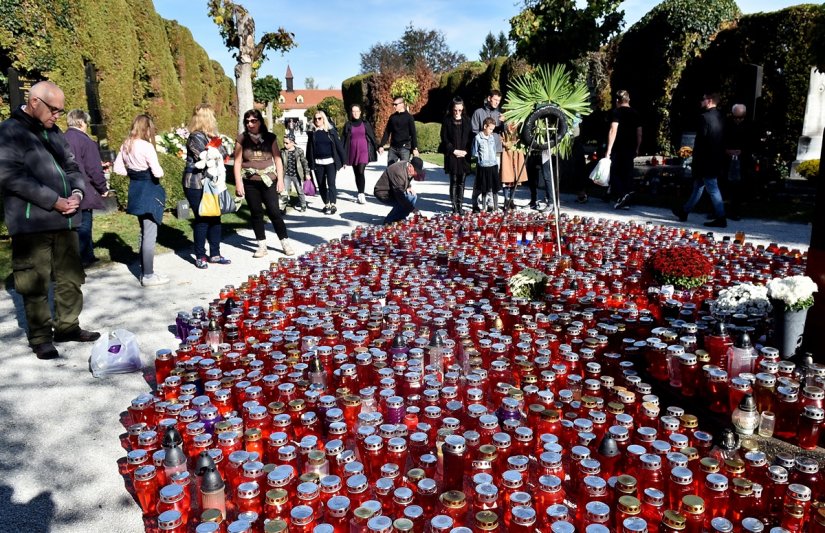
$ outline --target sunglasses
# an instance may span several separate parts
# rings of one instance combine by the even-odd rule
[[[323,117],[314,117],[314,120],[319,121],[319,120],[323,120]]]
[[[41,98],[34,96],[34,98],[35,98],[45,105],[49,110],[52,115],[59,115],[65,112],[65,109],[53,106]]]
[[[249,124],[259,123],[258,122],[260,121],[257,119],[248,119],[244,120],[244,123]]]

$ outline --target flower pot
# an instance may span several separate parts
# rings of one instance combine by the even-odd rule
[[[785,311],[783,302],[773,301],[773,312],[774,316],[773,335],[773,345],[779,350],[781,357],[786,359],[791,358],[802,344],[808,309],[797,311]]]

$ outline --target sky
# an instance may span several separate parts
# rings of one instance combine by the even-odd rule
[[[283,55],[270,51],[259,71],[259,76],[272,75],[284,81],[287,64],[292,68],[295,89],[304,88],[305,78],[312,77],[319,89],[339,88],[343,80],[360,73],[360,54],[374,44],[391,42],[400,38],[409,22],[419,28],[442,30],[448,47],[464,54],[470,60],[476,60],[487,32],[509,32],[509,20],[519,12],[523,2],[516,0],[416,0],[407,2],[395,0],[307,0],[295,2],[280,0],[236,0],[247,8],[255,20],[257,36],[281,27],[293,33],[298,46]],[[176,20],[191,30],[196,41],[205,49],[209,56],[222,64],[227,75],[233,78],[234,59],[223,43],[217,27],[207,14],[206,0],[154,0],[156,10],[163,18]],[[745,14],[782,9],[802,2],[785,0],[738,0],[739,7]],[[619,8],[625,11],[626,30],[659,2],[646,0],[625,0]]]

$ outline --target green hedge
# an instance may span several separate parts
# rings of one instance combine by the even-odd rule
[[[617,53],[611,79],[612,90],[625,89],[630,92],[632,106],[641,112],[644,133],[642,153],[672,153],[673,136],[678,135],[671,125],[674,109],[682,103],[674,97],[674,90],[683,77],[683,71],[690,60],[701,55],[719,31],[734,24],[741,13],[734,0],[715,0],[711,2],[696,2],[692,0],[664,0],[619,38]],[[710,91],[716,89],[708,86],[697,95],[690,95],[690,101],[693,105],[692,117],[696,116],[698,99],[703,91]],[[709,80],[696,80],[707,85]]]
[[[165,190],[167,197],[165,207],[170,210],[176,208],[178,202],[185,199],[182,184],[182,179],[185,163],[182,159],[168,154],[158,153],[159,161],[163,169],[164,173],[161,183]],[[110,177],[110,188],[114,190],[117,196],[118,204],[121,209],[125,209],[128,199],[129,177],[112,173]]]
[[[803,161],[798,165],[796,169],[800,176],[810,180],[818,178],[820,167],[820,162],[819,158],[814,160],[809,160]]]
[[[417,136],[419,153],[432,153],[437,152],[440,142],[440,135],[441,123],[424,123],[416,121],[415,124]]]
[[[362,111],[366,111],[365,107],[368,101],[368,83],[370,79],[374,74],[370,73],[356,76],[347,79],[342,82],[342,91],[344,106],[348,116],[350,106],[357,104],[362,107]],[[365,115],[364,118],[369,121],[373,120],[371,116]]]
[[[237,123],[233,83],[194,40],[189,30],[161,18],[155,11],[151,0],[110,0],[106,2],[95,0],[0,0],[0,56],[3,64],[17,68],[23,76],[35,79],[48,78],[60,85],[66,95],[66,108],[88,108],[85,92],[85,63],[93,62],[98,72],[100,104],[112,146],[117,146],[127,136],[132,119],[141,112],[151,112],[160,131],[187,122],[195,103],[207,102],[214,105],[222,128]]]

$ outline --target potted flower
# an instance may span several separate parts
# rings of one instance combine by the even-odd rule
[[[548,277],[542,272],[532,268],[526,268],[509,278],[507,283],[513,297],[527,298],[531,300],[536,300],[541,298],[544,293]]]
[[[814,304],[813,292],[817,292],[817,285],[810,277],[801,275],[782,278],[775,278],[767,283],[768,295],[773,305],[774,313],[774,331],[773,340],[783,358],[791,358],[802,343],[808,309]]]
[[[653,253],[647,260],[647,267],[648,271],[658,283],[665,285],[671,285],[680,290],[691,290],[703,285],[709,281],[713,272],[713,265],[707,257],[695,247],[689,246],[676,246],[668,248],[662,248]]]
[[[727,288],[720,291],[716,300],[711,303],[711,311],[715,314],[764,314],[769,313],[772,309],[768,296],[768,290],[767,286],[748,283],[742,283]]]

